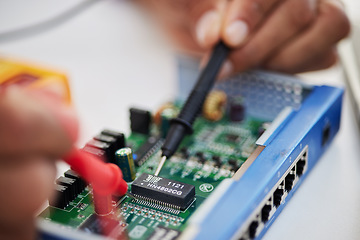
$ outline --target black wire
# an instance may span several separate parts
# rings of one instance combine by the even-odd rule
[[[52,29],[59,26],[77,15],[95,3],[101,0],[84,0],[73,7],[63,12],[51,19],[42,22],[12,30],[0,33],[0,43],[21,39],[35,35]]]

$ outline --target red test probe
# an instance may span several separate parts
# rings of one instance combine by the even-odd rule
[[[95,156],[91,154],[81,150],[77,149],[73,149],[67,156],[63,158],[72,168],[76,172],[89,183],[92,185],[95,208],[95,211],[100,215],[104,215],[109,214],[112,210],[111,196],[114,195],[123,196],[127,192],[128,186],[123,177],[122,173],[120,169],[117,165],[110,163],[106,163],[101,160]]]

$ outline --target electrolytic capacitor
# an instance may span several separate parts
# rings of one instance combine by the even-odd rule
[[[131,148],[122,148],[115,152],[117,165],[119,166],[123,174],[123,178],[126,182],[130,182],[134,180],[136,176],[135,166],[134,165],[133,154]]]

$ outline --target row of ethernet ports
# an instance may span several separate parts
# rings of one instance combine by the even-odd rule
[[[308,151],[307,146],[290,167],[288,171],[286,171],[284,175],[278,183],[273,189],[267,197],[268,199],[262,206],[254,216],[254,218],[249,225],[247,231],[238,239],[243,240],[253,239],[257,237],[262,230],[267,222],[269,221],[274,214],[277,208],[281,205],[282,201],[286,198],[288,194],[293,188],[296,184],[301,176],[306,172],[307,168],[307,155]]]

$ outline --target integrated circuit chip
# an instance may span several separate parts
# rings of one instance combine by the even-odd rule
[[[184,210],[191,204],[195,197],[195,187],[192,185],[156,176],[150,174],[142,173],[132,184],[131,189],[131,193],[140,198],[156,202],[156,203]]]
[[[150,136],[147,140],[135,153],[136,157],[134,158],[134,162],[136,166],[141,166],[156,150],[160,148],[162,143],[162,139],[159,137],[154,136]]]

